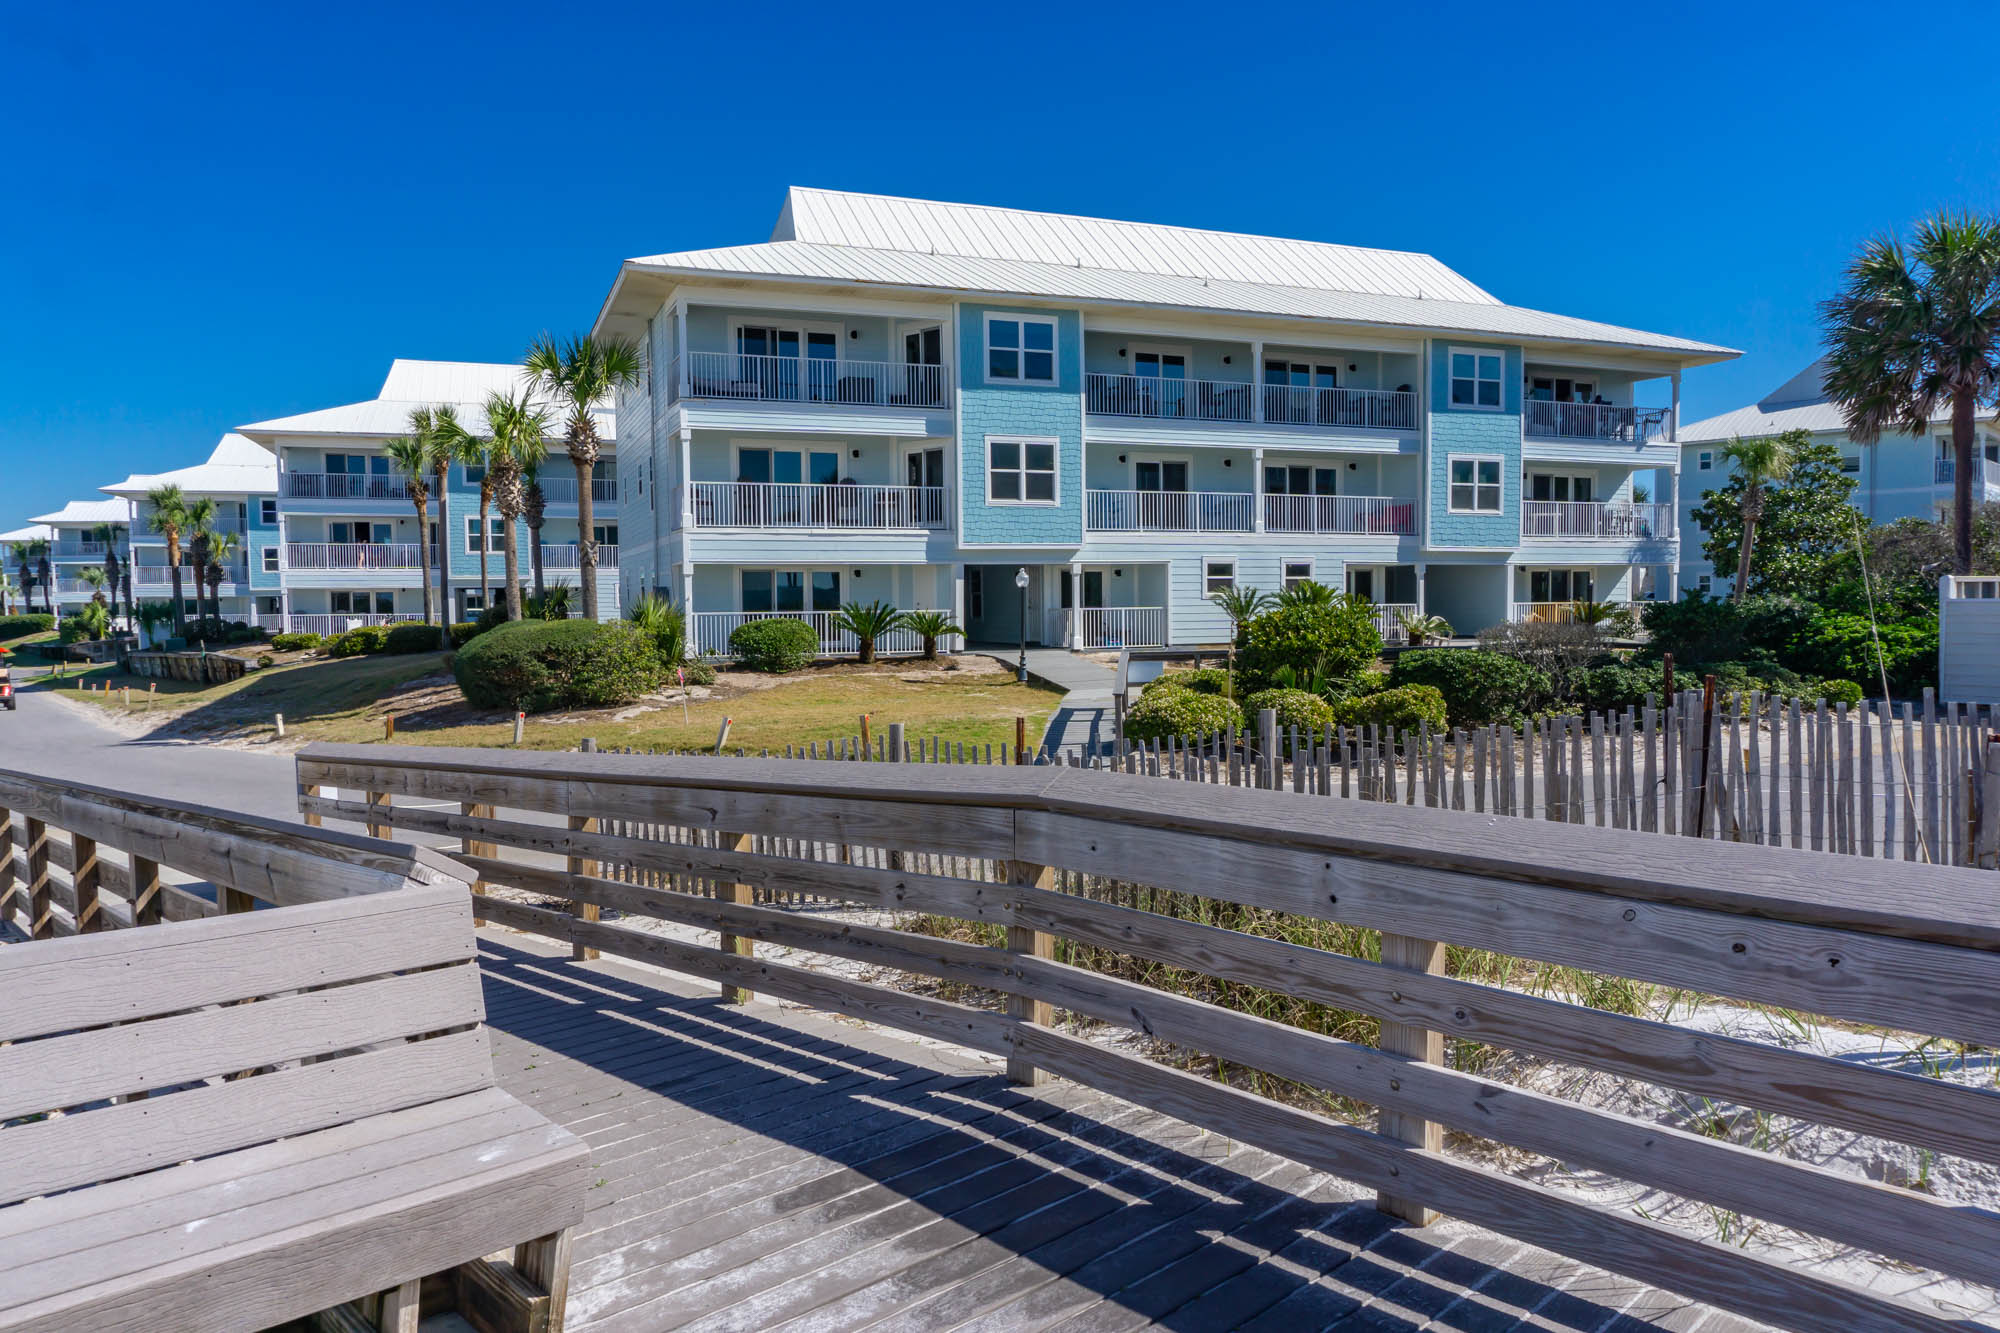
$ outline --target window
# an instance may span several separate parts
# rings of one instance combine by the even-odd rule
[[[1282,587],[1288,591],[1297,586],[1314,581],[1314,562],[1310,559],[1287,560],[1282,563]]]
[[[328,541],[333,544],[383,544],[390,540],[390,524],[374,524],[364,521],[329,521],[328,526]]]
[[[841,606],[840,573],[835,570],[797,570],[745,569],[740,572],[741,610],[754,613],[797,613],[809,610],[820,612],[837,611]]]
[[[598,545],[616,547],[618,543],[618,526],[614,524],[594,524],[593,529],[593,536]]]
[[[1502,511],[1501,459],[1494,457],[1467,457],[1453,456],[1448,459],[1450,482],[1449,507],[1452,512],[1498,513]]]
[[[462,609],[467,613],[483,612],[486,608],[484,594],[477,588],[462,590]]]
[[[1858,474],[1861,470],[1861,456],[1858,452],[1850,454],[1843,454],[1841,461],[1841,471],[1845,473]]]
[[[1188,492],[1190,464],[1184,460],[1143,460],[1134,461],[1134,489],[1142,491]]]
[[[1709,451],[1700,451],[1697,456],[1697,469],[1701,471],[1711,470],[1713,465],[1713,453]]]
[[[1581,475],[1537,473],[1530,476],[1530,498],[1537,501],[1573,502],[1590,502],[1594,497],[1594,476]]]
[[[1055,321],[1048,319],[1009,316],[987,318],[987,380],[1050,385],[1055,384]]]
[[[262,498],[259,503],[260,523],[264,526],[275,526],[277,522],[277,504],[275,498]]]
[[[1698,577],[1697,582],[1698,591],[1705,595],[1709,594],[1712,590],[1713,585],[1711,576],[1707,574],[1703,574]]]
[[[1290,495],[1314,495],[1329,496],[1337,494],[1338,468],[1280,465],[1266,465],[1264,472],[1265,491],[1269,494]]]
[[[1004,504],[1053,504],[1057,502],[1056,441],[988,438],[989,501]]]
[[[1593,600],[1593,576],[1589,569],[1571,570],[1530,570],[1530,600],[1539,603],[1562,603]]]
[[[268,573],[275,573],[279,571],[279,549],[273,545],[262,548],[262,571]]]
[[[465,520],[466,527],[465,552],[470,553],[491,552],[500,550],[500,533],[497,519],[491,523],[492,530],[490,534],[485,531],[487,525],[477,516],[468,516]]]
[[[325,470],[331,474],[387,476],[389,459],[384,455],[373,455],[330,453],[325,455]]]
[[[477,486],[484,482],[487,474],[487,467],[485,463],[469,463],[462,465],[463,479],[466,485]]]
[[[1452,406],[1480,410],[1499,410],[1502,406],[1501,386],[1503,358],[1499,352],[1477,351],[1453,349],[1450,353],[1450,402]]]
[[[1550,401],[1566,403],[1587,403],[1592,401],[1594,385],[1592,381],[1574,380],[1568,377],[1536,376],[1530,380],[1530,398],[1539,401]]]
[[[839,482],[840,450],[806,450],[762,447],[739,447],[737,454],[737,480],[744,483],[833,484]]]
[[[1236,577],[1236,561],[1232,559],[1209,559],[1204,561],[1204,594],[1211,597],[1235,587]]]
[[[384,591],[372,593],[364,591],[357,592],[335,591],[330,593],[330,608],[333,613],[361,615],[374,614],[388,615],[394,612],[394,592]]]

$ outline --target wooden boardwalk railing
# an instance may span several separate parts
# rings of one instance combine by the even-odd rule
[[[477,899],[478,917],[720,983],[732,998],[759,991],[1002,1055],[1019,1078],[1047,1070],[1374,1187],[1385,1209],[1416,1218],[1433,1209],[1774,1324],[1797,1329],[1934,1329],[1954,1325],[1934,1312],[1443,1153],[1442,1126],[1975,1283],[2000,1286],[2000,1216],[1753,1148],[1497,1082],[1446,1066],[1442,1037],[1484,1044],[1986,1162],[2000,1162],[2000,1093],[1447,976],[1444,945],[1457,945],[1882,1029],[1987,1046],[2000,1043],[2000,910],[1982,873],[1850,859],[1837,864],[1754,846],[1500,820],[1469,831],[1463,814],[1169,783],[1063,768],[858,765],[830,771],[824,763],[315,745],[297,758],[303,811],[459,840],[482,882],[717,932],[717,948],[491,895]],[[1057,937],[1380,1018],[1379,1049],[1054,961]],[[1100,875],[1372,932],[1356,957],[1091,899],[1053,887],[1057,870]],[[1375,1132],[1099,1045],[1052,1023],[1065,1010],[1380,1108]],[[1005,947],[989,947],[756,905],[752,890],[770,900],[801,894],[1005,927]],[[988,1008],[949,1002],[755,957],[752,942],[779,944],[992,991]],[[844,860],[786,854],[805,843],[842,848]],[[664,827],[698,832],[694,841],[661,839]]]

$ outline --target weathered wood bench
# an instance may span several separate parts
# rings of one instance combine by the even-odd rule
[[[0,802],[23,813],[30,837],[16,856],[12,814],[0,806],[0,916],[23,881],[42,917],[78,932],[0,947],[0,1330],[253,1330],[314,1316],[322,1328],[414,1331],[421,1306],[453,1305],[481,1330],[559,1330],[567,1282],[568,1230],[582,1215],[587,1154],[581,1142],[496,1088],[487,1042],[467,882],[439,856],[335,833],[316,839],[295,826],[243,821],[0,773]],[[209,871],[225,910],[124,930],[97,896],[111,880],[136,890],[128,920],[158,920],[158,860]],[[133,853],[121,881],[103,852],[122,827]],[[290,905],[250,912],[250,893]],[[58,851],[58,817],[72,834]]]

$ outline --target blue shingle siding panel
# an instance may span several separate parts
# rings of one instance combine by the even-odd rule
[[[1431,410],[1428,417],[1430,472],[1429,499],[1429,545],[1434,548],[1471,547],[1513,547],[1519,543],[1522,458],[1522,423],[1521,414],[1522,356],[1520,349],[1471,342],[1439,340],[1431,344]],[[1452,348],[1501,353],[1503,360],[1501,381],[1503,411],[1452,408],[1450,401],[1450,355]],[[1453,454],[1501,457],[1502,508],[1498,514],[1453,513],[1450,508],[1449,459]]]
[[[1081,320],[1076,312],[964,305],[959,308],[959,384],[960,475],[964,480],[964,521],[961,539],[968,545],[1073,546],[1081,541],[1084,487],[1081,400]],[[1056,318],[1058,380],[1054,386],[987,384],[985,370],[986,319],[989,313]],[[987,503],[986,441],[989,436],[1019,436],[1058,440],[1058,503],[1054,505],[992,505]]]

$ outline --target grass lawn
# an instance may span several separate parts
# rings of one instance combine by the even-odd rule
[[[710,749],[724,716],[732,719],[729,746],[753,752],[856,735],[861,713],[869,713],[874,735],[901,721],[911,742],[934,737],[971,746],[1011,744],[1016,716],[1025,716],[1032,745],[1059,701],[1061,692],[1019,683],[1005,670],[938,671],[916,662],[901,661],[865,668],[852,664],[820,667],[777,680],[726,673],[710,698],[691,700],[684,715],[678,701],[529,717],[524,749],[571,749],[587,735],[606,748]],[[57,690],[109,711],[129,714],[159,735],[214,741],[265,741],[271,738],[273,714],[284,713],[289,740],[382,741],[384,717],[394,715],[398,744],[511,746],[512,716],[468,709],[446,670],[444,653],[331,660],[310,658],[249,673],[241,680],[218,686],[128,676],[112,666],[72,671],[62,679],[35,683],[31,691]],[[130,685],[133,701],[127,709],[118,689]],[[148,684],[156,686],[152,704],[141,701]]]

